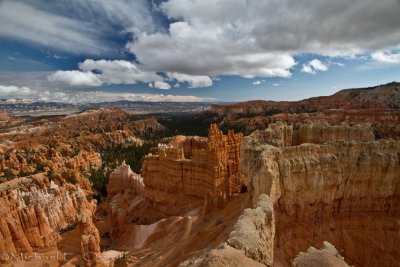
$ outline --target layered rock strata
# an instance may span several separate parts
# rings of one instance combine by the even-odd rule
[[[352,127],[344,125],[340,126],[335,125],[331,126],[328,122],[322,120],[311,123],[289,125],[282,122],[271,123],[267,129],[254,131],[251,135],[251,138],[247,138],[246,141],[251,146],[268,144],[277,147],[285,147],[296,146],[307,143],[320,144],[344,141],[366,142],[375,140],[375,137],[370,127],[361,126],[357,125]]]
[[[133,172],[130,167],[123,162],[123,164],[117,167],[115,171],[110,176],[107,189],[108,194],[107,198],[108,206],[108,214],[111,224],[111,231],[114,238],[120,236],[120,233],[125,229],[127,225],[138,220],[141,214],[137,212],[143,204],[144,200],[143,196],[144,188],[143,178],[139,175]]]
[[[23,178],[15,179],[9,182],[1,184],[0,193],[0,254],[12,253],[46,252],[55,248],[60,238],[59,232],[72,227],[78,222],[78,216],[82,207],[82,203],[86,202],[85,192],[80,189],[79,185],[70,185],[67,187],[61,187],[50,181],[44,176],[38,175],[33,178]]]
[[[149,155],[145,157],[142,167],[142,175],[145,186],[144,195],[149,202],[152,208],[166,215],[178,215],[185,211],[204,205],[209,208],[223,205],[225,199],[240,191],[244,179],[240,167],[240,146],[243,136],[230,131],[225,136],[214,123],[209,130],[208,139],[186,137],[175,138],[170,145],[159,145],[157,155]]]
[[[400,235],[400,147],[400,141],[388,140],[371,141],[372,133],[370,128],[365,130],[348,127],[337,131],[337,128],[326,125],[326,129],[313,125],[305,125],[302,130],[298,130],[298,139],[293,138],[296,131],[285,125],[276,126],[276,130],[271,129],[255,133],[245,138],[242,149],[242,164],[252,201],[256,204],[259,194],[267,193],[273,201],[276,224],[276,250],[283,254],[290,263],[299,251],[304,251],[311,245],[318,247],[325,239],[338,248],[349,263],[358,266],[397,266],[400,256],[397,246]],[[295,140],[302,140],[306,143],[299,145]],[[290,134],[281,134],[293,132],[291,141]],[[325,140],[319,136],[329,136]],[[271,130],[275,136],[271,137]]]

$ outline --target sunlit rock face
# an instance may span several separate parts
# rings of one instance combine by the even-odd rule
[[[56,185],[52,180],[50,183],[46,176],[37,175],[33,179],[23,178],[15,179],[9,182],[1,184],[0,201],[0,253],[10,253],[43,252],[49,251],[55,249],[60,238],[59,232],[74,226],[78,221],[79,214],[85,207],[87,202],[85,194],[81,189],[79,185],[68,185],[68,187],[63,187]]]
[[[100,252],[100,238],[98,230],[95,226],[93,222],[93,216],[96,209],[96,205],[92,203],[85,202],[82,208],[78,219],[79,221],[79,225],[81,249],[81,253],[83,258],[85,262],[85,266],[96,266],[97,260],[97,256]]]
[[[175,138],[169,145],[159,145],[157,155],[149,155],[145,157],[142,169],[143,180],[145,185],[144,196],[149,202],[152,209],[156,210],[165,215],[178,215],[185,211],[204,205],[206,210],[216,206],[221,206],[227,198],[231,197],[234,193],[239,193],[243,184],[244,178],[241,172],[239,160],[240,158],[240,146],[243,136],[230,131],[225,136],[215,124],[210,126],[208,138],[184,137]]]
[[[296,129],[283,124],[277,124],[264,131],[258,131],[245,138],[242,147],[242,167],[252,202],[256,204],[259,194],[267,193],[273,201],[276,224],[276,250],[283,254],[287,261],[291,262],[300,251],[305,251],[310,245],[318,247],[326,240],[334,245],[350,264],[358,266],[397,266],[400,255],[397,246],[400,235],[400,156],[400,141],[384,140],[374,141],[371,128],[347,127],[343,126],[339,127],[319,124],[308,124]]]
[[[141,215],[139,211],[144,205],[144,199],[143,195],[144,187],[143,178],[139,175],[133,172],[130,167],[123,162],[123,164],[117,167],[115,171],[110,175],[107,189],[108,193],[107,199],[108,205],[108,214],[111,224],[111,230],[114,238],[118,237],[121,233],[125,231],[127,225],[135,221]]]
[[[135,173],[131,170],[130,166],[123,162],[122,165],[118,166],[114,172],[110,176],[108,185],[107,189],[108,195],[111,198],[116,194],[126,190],[135,194],[142,194],[144,189],[143,178],[139,175]]]

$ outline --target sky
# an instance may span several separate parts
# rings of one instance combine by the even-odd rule
[[[259,99],[282,101],[287,100],[299,100],[314,96],[329,95],[346,88],[366,87],[400,80],[400,0],[169,0],[0,0],[0,98],[7,99],[14,98],[75,103],[125,100],[144,101],[191,101],[232,102]]]

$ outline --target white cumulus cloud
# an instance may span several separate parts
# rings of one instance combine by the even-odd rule
[[[301,70],[303,72],[311,74],[315,74],[319,71],[327,71],[328,69],[328,65],[322,62],[318,59],[314,59],[312,60],[306,64],[303,64],[303,66]]]
[[[48,76],[48,80],[51,82],[66,84],[72,86],[100,86],[104,84],[135,84],[139,82],[149,83],[150,82],[162,82],[163,78],[155,73],[156,72],[142,70],[137,64],[123,60],[97,60],[87,59],[83,62],[79,63],[79,70],[65,71],[60,70]]]
[[[153,83],[151,83],[150,82],[149,87],[158,89],[167,90],[171,88],[171,85],[169,83],[161,81],[157,81]]]
[[[136,64],[128,61],[122,60],[98,60],[86,59],[85,61],[79,64],[79,69],[84,72],[97,71],[101,73],[98,76],[101,81],[106,84],[135,84],[138,82],[143,82],[162,81],[162,77],[161,77],[154,72],[144,71]]]
[[[202,76],[190,75],[179,73],[168,73],[168,75],[171,79],[175,79],[179,82],[188,82],[189,84],[189,88],[201,88],[208,87],[213,85],[213,82],[211,78],[207,76]]]
[[[398,16],[400,5],[399,0],[355,0],[350,4],[345,0],[315,2],[311,0],[300,1],[292,0],[270,1],[216,0],[189,1],[184,0],[169,0],[160,4],[160,10],[172,20],[167,30],[151,33],[140,31],[134,31],[135,38],[126,46],[140,62],[152,70],[202,76],[237,75],[248,78],[257,77],[290,77],[292,68],[296,63],[293,56],[302,53],[308,53],[326,56],[352,56],[386,47],[395,47],[399,45],[400,35],[400,16]],[[324,67],[308,65],[303,70],[309,73],[324,71]]]
[[[34,92],[28,87],[24,86],[20,87],[11,85],[0,85],[0,97],[13,97],[18,98],[23,97],[25,96],[30,95]]]
[[[66,84],[71,86],[86,87],[96,86],[100,86],[104,83],[100,80],[99,75],[98,75],[91,72],[84,72],[76,70],[68,71],[63,71],[59,70],[49,75],[48,78],[49,81],[55,83]]]
[[[291,77],[290,69],[296,64],[294,59],[289,53],[275,53],[261,50],[253,43],[251,39],[243,39],[235,40],[227,31],[234,30],[228,25],[209,28],[202,25],[193,25],[186,22],[175,22],[170,25],[168,33],[161,33],[149,34],[141,32],[136,33],[136,39],[127,45],[127,48],[136,55],[137,59],[148,68],[155,71],[160,71],[198,76],[238,75],[243,77],[250,78],[257,76],[268,77],[278,76],[283,77]],[[238,36],[234,38],[242,38]]]

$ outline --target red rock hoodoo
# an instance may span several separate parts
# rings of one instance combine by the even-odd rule
[[[240,146],[243,136],[230,131],[225,136],[214,123],[209,130],[209,134],[207,139],[185,138],[181,140],[174,140],[171,145],[159,145],[158,150],[158,155],[150,155],[146,156],[142,167],[142,174],[145,186],[144,195],[149,202],[152,208],[168,216],[175,215],[179,215],[183,212],[204,205],[209,208],[215,206],[223,205],[224,200],[230,197],[234,194],[240,192],[244,179],[240,169]]]

